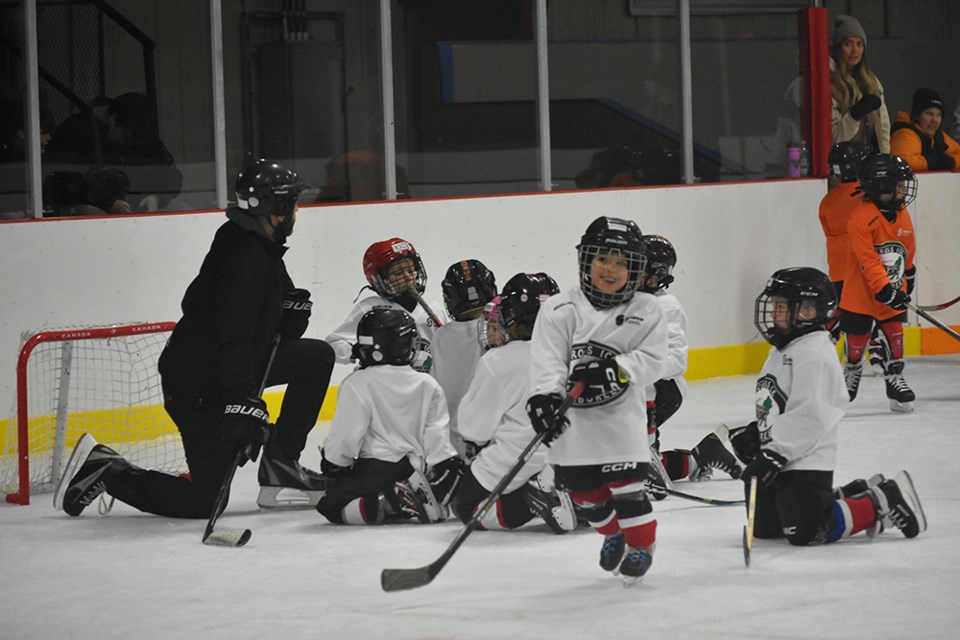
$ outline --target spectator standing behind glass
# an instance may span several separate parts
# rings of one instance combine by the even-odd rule
[[[891,154],[898,156],[907,162],[913,172],[956,169],[960,160],[960,145],[942,130],[941,125],[944,108],[943,100],[932,88],[920,88],[914,93],[910,113],[903,111],[899,112],[892,129],[891,144]]]
[[[851,140],[861,141],[884,153],[890,153],[890,119],[884,100],[883,88],[877,77],[869,69],[866,58],[866,35],[860,23],[853,16],[837,15],[834,21],[834,34],[830,63],[832,91],[832,143],[836,143]]]

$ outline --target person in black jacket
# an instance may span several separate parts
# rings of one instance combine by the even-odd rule
[[[56,493],[54,504],[75,517],[103,492],[143,511],[169,517],[209,518],[223,478],[239,451],[244,461],[255,461],[264,446],[258,475],[261,506],[315,505],[326,485],[321,475],[300,467],[298,460],[321,408],[335,360],[332,348],[325,341],[302,338],[310,316],[309,291],[295,288],[283,263],[286,239],[293,229],[303,183],[295,172],[262,159],[242,170],[236,181],[237,204],[227,208],[227,221],[219,228],[197,276],[189,286],[182,301],[183,314],[159,360],[166,409],[180,431],[190,478],[135,468],[112,450],[85,434],[75,448]],[[267,407],[259,395],[262,385],[288,384],[275,426],[268,423]],[[279,341],[272,367],[264,381],[276,337]]]

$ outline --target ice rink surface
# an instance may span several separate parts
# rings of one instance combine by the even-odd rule
[[[76,520],[53,510],[50,495],[37,495],[29,507],[0,506],[0,639],[194,638],[265,639],[326,638],[353,639],[630,638],[698,639],[960,638],[960,355],[907,359],[906,377],[918,395],[912,415],[891,414],[881,380],[867,373],[842,425],[836,484],[880,472],[892,477],[902,468],[911,472],[930,524],[926,533],[909,541],[894,529],[871,541],[862,534],[826,547],[795,548],[782,541],[756,541],[751,568],[745,569],[741,549],[744,508],[708,506],[673,497],[653,505],[658,519],[658,544],[651,572],[629,590],[596,566],[602,537],[588,529],[557,537],[539,524],[513,532],[474,532],[432,584],[410,592],[383,593],[379,573],[385,567],[421,567],[438,558],[462,526],[454,520],[431,526],[336,527],[311,510],[268,512],[256,508],[256,468],[251,464],[238,471],[232,501],[218,526],[251,528],[254,536],[245,548],[218,548],[200,544],[205,522],[169,520],[140,514],[118,503],[108,517],[99,516],[94,505]],[[691,383],[686,403],[663,429],[663,446],[689,449],[720,423],[743,424],[751,418],[754,378],[738,377]],[[721,479],[700,483],[677,482],[676,489],[718,498],[741,498],[741,482]],[[317,427],[302,461],[316,468],[326,424]]]

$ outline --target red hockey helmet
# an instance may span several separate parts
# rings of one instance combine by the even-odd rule
[[[393,300],[403,295],[410,284],[414,284],[419,294],[425,292],[426,274],[421,258],[412,244],[402,238],[395,238],[375,243],[368,248],[364,255],[363,262],[364,273],[370,286],[380,295],[388,299]]]

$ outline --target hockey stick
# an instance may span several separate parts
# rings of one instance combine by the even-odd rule
[[[919,307],[915,306],[908,302],[907,306],[919,315],[957,340],[960,341],[960,335],[949,327],[934,318]]]
[[[411,284],[408,289],[410,292],[416,299],[418,303],[425,311],[431,320],[438,328],[442,326],[442,323],[429,305],[424,299],[418,290],[417,290],[415,285]]]
[[[748,507],[748,514],[747,523],[743,529],[743,551],[745,564],[748,569],[750,566],[752,545],[753,543],[756,505],[757,489],[758,480],[756,476],[752,476],[750,483],[750,495]]]
[[[226,473],[219,490],[212,512],[205,529],[202,540],[203,544],[216,546],[239,547],[245,545],[252,535],[252,531],[248,529],[222,529],[214,531],[215,525],[226,505],[230,489],[236,470],[244,460],[245,454],[241,449],[236,455]],[[267,380],[273,364],[280,341],[280,333],[273,340],[269,358],[259,390],[258,397],[262,397],[265,389]]]
[[[960,300],[960,296],[947,302],[939,304],[927,305],[917,305],[916,308],[920,310],[929,311],[943,310],[955,304]]]
[[[745,500],[730,500],[709,498],[687,493],[674,489],[672,481],[669,477],[663,465],[659,454],[655,449],[651,448],[651,462],[664,481],[664,489],[668,495],[693,501],[716,506],[731,506],[744,504]],[[725,425],[721,425],[715,432],[721,438],[725,437]]]
[[[384,591],[389,592],[418,588],[429,584],[443,568],[469,535],[479,526],[481,520],[496,503],[508,485],[516,476],[542,442],[546,434],[542,431],[533,438],[507,472],[477,509],[471,518],[444,552],[432,563],[423,567],[410,569],[384,569],[381,574],[381,585]],[[578,382],[571,390],[556,412],[555,420],[561,418],[583,391],[585,386],[583,382]]]

